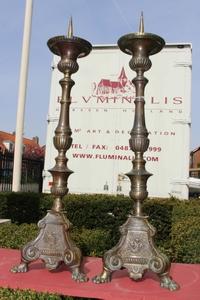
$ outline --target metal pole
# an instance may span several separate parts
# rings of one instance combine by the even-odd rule
[[[15,145],[14,158],[13,178],[12,187],[12,191],[16,192],[20,191],[21,187],[21,169],[22,163],[23,143],[23,139],[24,117],[25,106],[26,94],[27,78],[28,72],[28,68],[29,52],[30,44],[31,26],[32,16],[33,0],[26,0],[25,14],[24,25],[24,29],[22,51],[20,73],[19,85],[17,114],[16,127]]]

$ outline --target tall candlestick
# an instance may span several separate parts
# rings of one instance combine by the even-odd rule
[[[82,256],[80,250],[71,239],[69,230],[71,225],[64,213],[62,199],[68,192],[67,182],[69,177],[73,172],[68,168],[67,164],[66,151],[71,147],[72,141],[72,132],[70,126],[70,121],[71,87],[75,84],[70,75],[77,72],[79,67],[77,62],[77,58],[83,57],[89,54],[92,48],[91,44],[87,41],[81,38],[73,36],[73,29],[72,20],[70,18],[67,36],[57,36],[48,40],[48,47],[54,54],[62,57],[58,64],[58,70],[65,75],[59,82],[62,89],[62,95],[60,103],[61,109],[58,123],[53,140],[55,148],[58,150],[58,155],[55,159],[56,163],[54,167],[50,171],[53,178],[53,184],[50,192],[54,195],[54,200],[52,208],[42,220],[38,224],[40,232],[37,238],[26,245],[22,250],[21,264],[12,268],[12,272],[24,272],[28,271],[28,265],[31,261],[41,258],[44,262],[46,267],[50,270],[55,269],[63,262],[72,269],[72,278],[77,281],[86,281],[87,277],[80,270]]]
[[[110,281],[112,272],[124,268],[128,270],[130,278],[134,280],[141,279],[145,270],[150,270],[159,275],[160,281],[160,285],[171,290],[177,290],[178,284],[170,278],[169,273],[170,263],[167,257],[159,252],[154,245],[153,238],[156,232],[152,225],[148,222],[148,217],[143,215],[142,210],[142,203],[148,195],[146,183],[148,179],[152,174],[146,171],[145,166],[146,162],[142,154],[147,151],[149,144],[148,133],[145,122],[145,107],[144,93],[145,87],[148,81],[144,76],[144,72],[149,70],[152,64],[148,56],[158,53],[165,46],[165,41],[160,37],[154,34],[144,32],[144,22],[142,13],[138,32],[125,35],[118,40],[118,45],[121,51],[133,56],[128,64],[132,70],[136,71],[137,76],[132,81],[136,89],[135,106],[135,113],[134,124],[130,134],[131,136],[129,141],[130,147],[135,155],[132,164],[132,170],[126,174],[129,178],[131,182],[130,198],[134,200],[135,207],[134,212],[131,212],[126,222],[120,228],[121,236],[120,240],[116,246],[105,253],[103,260],[103,270],[101,274],[93,278],[93,283],[104,283]]]

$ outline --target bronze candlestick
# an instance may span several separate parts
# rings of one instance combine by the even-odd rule
[[[171,290],[177,290],[178,284],[171,279],[169,275],[170,262],[167,257],[159,252],[154,245],[153,238],[156,231],[152,225],[148,221],[148,217],[143,215],[142,210],[142,203],[148,195],[146,184],[148,179],[152,174],[146,171],[145,166],[145,161],[142,154],[147,151],[149,145],[148,132],[145,123],[145,114],[144,107],[145,103],[144,96],[144,90],[148,81],[143,74],[151,68],[151,62],[148,56],[158,53],[165,46],[165,41],[160,37],[154,34],[144,32],[143,14],[140,20],[140,27],[138,33],[132,33],[121,37],[118,41],[118,45],[121,51],[133,56],[128,64],[132,70],[136,71],[137,76],[132,81],[136,89],[135,106],[135,113],[134,124],[131,133],[131,137],[129,141],[130,147],[135,155],[133,162],[133,168],[127,175],[131,182],[131,186],[130,197],[135,201],[135,212],[130,214],[126,222],[120,228],[121,236],[120,240],[116,246],[105,253],[103,260],[103,270],[101,274],[93,278],[93,283],[104,283],[110,281],[112,272],[124,268],[128,270],[130,278],[134,280],[142,279],[145,270],[150,270],[159,275],[160,281],[160,285]]]
[[[54,167],[50,171],[53,178],[53,184],[50,192],[55,196],[52,208],[42,220],[38,224],[40,231],[39,235],[35,240],[28,243],[21,251],[21,264],[12,268],[12,272],[24,272],[28,271],[28,264],[32,261],[39,259],[43,260],[46,267],[50,270],[56,269],[63,261],[72,271],[72,278],[77,281],[87,281],[86,277],[80,270],[81,261],[82,257],[81,252],[71,239],[69,232],[71,225],[64,213],[63,208],[62,199],[68,192],[67,184],[68,178],[73,172],[68,168],[67,164],[66,151],[71,147],[72,141],[72,132],[70,128],[69,115],[71,100],[70,94],[72,86],[76,83],[71,78],[71,74],[77,72],[79,67],[77,62],[77,58],[83,57],[88,55],[92,49],[92,45],[87,41],[78,37],[73,36],[72,20],[69,21],[68,36],[57,36],[49,39],[47,44],[50,50],[55,54],[62,57],[57,66],[59,70],[65,75],[59,82],[62,88],[61,107],[58,125],[55,131],[55,135],[53,140],[55,148],[58,150],[58,155],[55,159],[56,163]]]

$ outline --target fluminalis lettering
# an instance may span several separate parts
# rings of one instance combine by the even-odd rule
[[[133,104],[135,100],[135,96],[123,96],[119,95],[113,96],[96,96],[92,95],[94,96],[87,96],[89,97],[83,96],[82,95],[82,100],[86,103],[105,104],[124,104],[131,103]],[[170,104],[177,105],[181,105],[183,102],[183,97],[179,96],[170,97],[166,96],[160,97],[151,96],[150,98],[146,98],[145,100],[147,104],[151,104],[155,106],[158,105],[172,105]]]

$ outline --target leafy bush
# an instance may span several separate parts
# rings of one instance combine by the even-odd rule
[[[37,222],[40,216],[40,194],[34,193],[16,193],[11,192],[7,193],[0,193],[0,206],[1,218],[8,218],[12,220],[12,222],[19,223],[19,224],[24,223],[32,223]]]
[[[46,300],[74,300],[72,299],[79,300],[89,300],[92,298],[81,298],[66,296],[62,296],[54,294],[44,293],[35,292],[30,290],[25,290],[15,289],[15,290],[8,288],[0,288],[0,299],[3,300]]]
[[[176,222],[173,226],[172,237],[173,261],[177,262],[190,263],[200,263],[200,226],[199,217],[194,217],[190,218],[182,220]]]
[[[17,300],[15,299],[22,300],[59,300],[64,299],[69,300],[73,299],[72,297],[68,297],[62,298],[58,295],[51,294],[45,293],[37,293],[30,290],[23,290],[15,289],[15,290],[8,288],[0,288],[0,299],[3,300]]]
[[[49,210],[50,210],[52,206],[53,202],[53,196],[50,194],[40,194],[39,212],[39,217],[37,221],[39,220],[46,215],[48,209]]]
[[[175,206],[174,204],[172,220],[173,223],[184,219],[186,220],[187,219],[190,217],[199,217],[200,219],[200,201],[196,199],[195,200],[185,201],[176,201]]]
[[[105,237],[100,239],[101,241],[106,240],[107,248],[114,246],[118,241],[120,237],[119,228],[126,220],[128,215],[133,209],[133,201],[128,197],[120,196],[98,195],[74,195],[70,194],[64,197],[63,201],[67,216],[74,226],[78,228],[84,228],[91,230],[96,229],[103,230]],[[4,211],[4,217],[11,217],[12,221],[19,224],[23,222],[29,223],[38,221],[45,215],[47,210],[51,208],[53,201],[53,196],[48,194],[18,193],[0,193],[0,211]],[[177,201],[171,201],[168,199],[152,199],[144,202],[143,209],[145,214],[149,215],[149,222],[156,228],[157,232],[155,239],[158,246],[170,251],[170,244],[171,238],[170,236],[172,224],[172,214],[174,205]],[[83,253],[90,253],[86,242],[82,242],[80,248],[83,249]],[[93,249],[94,253],[102,253],[102,247]],[[86,240],[83,236],[83,232],[80,241]]]
[[[76,243],[81,248],[84,255],[101,256],[106,250],[112,248],[120,239],[119,226],[125,222],[129,213],[133,210],[133,201],[127,197],[122,196],[94,195],[72,195],[68,194],[63,201],[67,216],[74,226],[72,230],[72,236]],[[157,232],[155,239],[157,246],[169,256],[173,261],[184,262],[199,262],[199,235],[198,219],[200,219],[200,201],[196,200],[188,201],[179,201],[175,199],[149,199],[144,202],[143,209],[145,214],[149,216],[150,223],[156,228]],[[28,193],[0,193],[0,217],[6,218],[10,218],[16,223],[11,226],[7,225],[0,225],[0,247],[17,248],[21,247],[38,235],[38,227],[34,224],[18,226],[15,224],[36,222],[40,220],[52,206],[53,198],[51,195]]]
[[[100,229],[92,229],[94,230],[82,228],[81,229],[73,228],[72,231],[71,236],[73,240],[74,240],[76,244],[81,250],[83,255],[86,256],[95,256],[99,257],[103,256],[104,252],[108,250],[114,246],[113,241],[111,237],[111,232],[109,231],[104,230]]]
[[[6,194],[2,193],[0,193],[0,218],[9,218],[7,217],[8,213],[8,203],[7,199]]]
[[[119,196],[97,195],[69,195],[64,198],[64,205],[67,212],[68,217],[74,226],[80,227],[84,227],[90,229],[96,228],[109,229],[109,230],[113,227],[118,227],[126,220],[127,216],[130,211],[132,207],[132,201],[127,197]]]
[[[72,224],[78,228],[83,227],[90,229],[104,229],[110,231],[113,245],[119,240],[119,228],[126,220],[128,215],[133,209],[133,201],[129,197],[101,195],[69,195],[64,198],[64,205],[67,212],[67,215]],[[149,221],[157,229],[156,239],[159,245],[169,243],[172,223],[172,218],[173,206],[176,201],[171,201],[168,199],[152,199],[144,202],[143,209],[145,214],[149,215]]]
[[[19,225],[15,224],[10,224],[6,223],[0,225],[0,247],[3,248],[8,248],[17,249],[21,248],[28,242],[36,237],[38,233],[38,228],[36,224],[23,224]]]
[[[80,249],[81,249],[84,256],[102,256],[104,252],[112,247],[110,233],[111,232],[99,229],[94,230],[73,228],[71,235],[72,238]],[[39,230],[36,224],[23,224],[19,225],[13,224],[2,224],[0,227],[0,248],[6,248],[19,249],[26,245],[29,242],[37,237]]]
[[[173,252],[173,261],[187,263],[200,263],[200,204],[200,200],[192,200],[190,201],[185,201],[176,203],[173,210],[172,223],[173,225],[171,233],[171,248]]]
[[[72,195],[68,194],[63,200],[64,206],[70,221],[75,227],[91,229],[102,229],[111,232],[111,237],[113,246],[119,239],[119,226],[123,224],[126,220],[128,215],[133,208],[133,202],[129,197],[119,196],[97,195]],[[48,194],[20,193],[0,193],[0,207],[1,217],[7,218],[11,218],[12,222],[19,224],[24,223],[33,223],[37,222],[45,215],[47,210],[51,208],[53,201],[53,197]],[[168,242],[171,227],[173,204],[168,200],[158,200],[151,200],[144,202],[144,210],[153,226],[157,229],[157,239],[160,244]]]
[[[172,218],[174,205],[177,203],[177,200],[165,199],[151,199],[151,200],[144,202],[143,209],[145,213],[149,216],[149,221],[156,229],[155,241],[158,246],[166,248],[166,247],[169,248],[170,244],[171,238],[170,234],[172,229]]]

